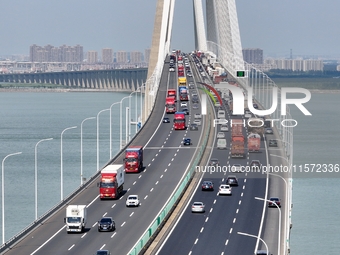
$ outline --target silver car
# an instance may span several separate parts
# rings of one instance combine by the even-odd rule
[[[225,138],[225,133],[223,132],[218,132],[217,134],[217,138]]]
[[[202,202],[194,202],[192,205],[191,210],[194,214],[194,212],[199,212],[204,213],[205,211],[205,204]]]
[[[197,119],[195,119],[193,123],[199,126],[201,126],[201,120]]]
[[[202,117],[203,116],[199,113],[195,113],[194,116],[195,119],[201,119]]]

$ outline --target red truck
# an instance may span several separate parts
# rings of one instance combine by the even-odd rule
[[[181,64],[179,64],[178,67],[178,77],[183,77],[184,75],[184,66]]]
[[[167,93],[167,97],[171,97],[172,95],[176,100],[176,89],[168,89]]]
[[[255,133],[250,133],[247,138],[248,142],[248,151],[251,152],[258,152],[260,151],[261,137],[260,135]]]
[[[123,191],[124,177],[124,165],[120,164],[112,164],[114,165],[109,165],[107,166],[103,169],[101,171],[100,183],[98,183],[100,195],[100,199],[118,199]]]
[[[166,113],[175,113],[176,111],[176,106],[175,99],[172,95],[172,97],[167,97],[166,100]]]
[[[232,119],[231,122],[231,157],[239,157],[243,158],[245,156],[245,152],[244,143],[245,139],[243,133],[243,120],[241,119]]]
[[[142,171],[143,167],[143,147],[141,146],[131,146],[126,149],[125,154],[124,162],[125,164],[125,172],[128,173],[134,172],[135,173]]]
[[[186,125],[185,114],[184,112],[176,112],[174,116],[174,129],[177,130],[182,130],[186,129]]]

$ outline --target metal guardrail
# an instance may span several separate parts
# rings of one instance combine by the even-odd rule
[[[88,181],[82,185],[78,187],[68,196],[53,207],[18,233],[12,237],[0,246],[0,252],[3,252],[11,247],[40,225],[49,218],[70,201],[77,195],[85,189],[96,180],[100,173],[98,170],[94,175],[90,177]],[[108,165],[115,161],[133,141],[144,127],[147,123],[154,110],[156,100],[158,96],[158,91],[159,85],[154,86],[156,94],[157,95],[153,96],[152,105],[145,122],[135,135],[132,138],[129,143],[128,143],[119,151],[115,155],[115,156],[106,163],[103,168]],[[155,82],[161,80],[155,78],[155,74],[146,82]],[[157,71],[155,69],[154,73]]]

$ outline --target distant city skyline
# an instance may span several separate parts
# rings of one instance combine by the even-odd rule
[[[116,51],[141,51],[150,47],[155,17],[156,0],[144,1],[93,1],[85,0],[81,2],[64,2],[53,0],[47,2],[42,0],[34,0],[30,1],[2,1],[1,5],[3,21],[0,25],[3,37],[0,41],[0,55],[26,54],[28,45],[36,44],[41,45],[72,45],[83,44],[85,52],[93,50],[100,52],[102,48],[112,48]],[[255,1],[236,1],[241,38],[243,48],[261,48],[265,57],[289,57],[291,49],[293,56],[306,56],[340,58],[340,34],[333,29],[340,23],[340,16],[337,12],[340,8],[340,1],[334,0],[315,1],[306,5],[306,0],[294,0],[278,1],[259,0]],[[180,49],[185,52],[194,51],[194,35],[192,5],[192,1],[176,1],[174,16],[172,38],[170,47]],[[205,9],[206,1],[202,0]]]

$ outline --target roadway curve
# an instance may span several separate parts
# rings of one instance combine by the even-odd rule
[[[86,232],[81,234],[67,234],[65,228],[63,220],[65,216],[65,206],[58,211],[15,245],[5,252],[6,255],[49,254],[93,254],[96,250],[103,249],[109,250],[114,254],[127,254],[155,218],[165,204],[169,197],[175,189],[194,154],[201,135],[201,129],[190,133],[193,143],[191,147],[182,147],[181,140],[191,131],[174,131],[171,123],[161,123],[164,112],[165,93],[168,88],[177,86],[177,74],[168,72],[168,65],[165,64],[154,111],[146,125],[132,143],[132,145],[145,145],[144,158],[145,170],[138,174],[125,174],[124,194],[119,200],[103,201],[99,200],[99,193],[97,185],[98,178],[78,195],[71,200],[69,204],[88,204],[88,214]],[[97,233],[97,221],[104,216],[113,216],[116,223],[116,231],[109,233]],[[125,208],[125,198],[131,194],[138,194],[141,201],[141,206],[137,208]],[[123,155],[120,155],[114,163],[122,163]],[[191,121],[189,116],[187,120]]]
[[[243,232],[258,236],[263,210],[263,201],[256,200],[255,197],[266,198],[266,175],[259,173],[253,174],[220,172],[218,173],[205,173],[202,177],[181,215],[156,253],[160,255],[174,254],[254,254],[257,239],[237,234],[237,232]],[[249,153],[245,159],[235,159],[231,158],[229,148],[226,150],[217,150],[215,140],[215,146],[212,152],[211,158],[218,158],[221,165],[224,166],[232,165],[237,163],[247,167],[253,159],[259,160],[263,165],[267,165],[267,158],[264,141],[261,142],[261,153]],[[266,241],[268,242],[270,251],[276,253],[278,242],[277,238],[278,210],[274,208],[266,211]],[[225,183],[226,177],[230,174],[238,176],[239,187],[233,187],[232,196],[218,196],[218,188],[221,183]],[[275,186],[270,181],[270,191],[267,197],[284,195],[282,184],[279,180],[274,180]],[[201,201],[206,205],[204,214],[191,213],[191,204],[195,201]],[[214,182],[214,191],[201,191],[201,183],[205,180],[210,180]],[[227,140],[229,143],[231,134],[228,131]],[[258,247],[265,249],[261,242]],[[228,119],[237,117],[231,117],[228,110]],[[220,131],[218,127],[215,131]],[[246,129],[243,134],[246,135]],[[284,220],[283,214],[281,219]]]

